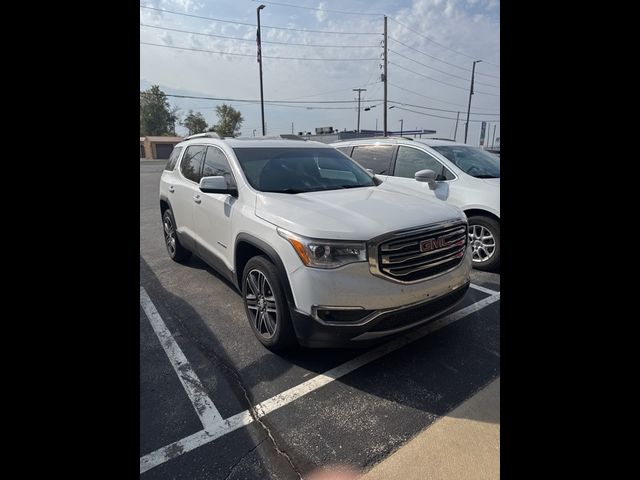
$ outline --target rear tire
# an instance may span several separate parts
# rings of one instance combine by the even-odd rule
[[[172,260],[182,263],[191,257],[192,253],[181,244],[177,235],[175,219],[171,210],[168,208],[163,215],[163,229],[165,244],[169,255]]]
[[[294,347],[297,343],[291,320],[290,312],[276,267],[265,256],[255,256],[248,261],[244,269],[242,277],[242,292],[246,314],[253,332],[261,343],[270,350],[279,351]]]
[[[469,230],[469,241],[472,248],[473,256],[473,267],[479,270],[486,271],[495,271],[499,269],[500,265],[500,225],[498,221],[492,218],[484,216],[471,216],[468,218]]]

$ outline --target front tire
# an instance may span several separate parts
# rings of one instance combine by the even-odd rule
[[[296,339],[291,320],[288,305],[282,288],[277,269],[266,257],[257,256],[250,259],[245,266],[242,278],[242,292],[246,314],[255,335],[264,346],[274,351],[284,350],[296,345]]]
[[[177,262],[183,262],[191,257],[191,252],[184,247],[180,242],[177,233],[175,219],[170,208],[165,210],[163,217],[163,230],[166,248],[171,259]]]
[[[468,218],[469,230],[469,242],[472,248],[472,253],[473,267],[479,270],[488,271],[496,271],[500,266],[500,225],[498,221],[492,218],[484,216],[471,216]]]

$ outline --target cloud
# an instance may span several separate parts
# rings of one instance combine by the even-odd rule
[[[165,32],[160,35],[160,38],[164,44],[173,46],[174,44],[172,37],[168,32]]]
[[[326,8],[326,3],[321,1],[318,5],[317,9],[320,9],[315,12],[315,16],[317,20],[321,23],[325,21],[327,17],[327,13],[324,9]]]
[[[481,75],[499,75],[499,69],[489,63],[500,64],[500,24],[497,0],[479,0],[472,6],[465,0],[363,0],[354,0],[350,9],[365,12],[385,11],[390,17],[388,24],[390,37],[430,55],[426,56],[391,40],[389,44],[389,100],[448,110],[453,112],[432,111],[409,106],[403,107],[450,118],[444,119],[416,114],[394,108],[388,112],[390,130],[399,127],[398,119],[403,118],[405,128],[431,128],[438,131],[437,136],[453,136],[456,112],[461,110],[457,139],[463,137],[471,64],[474,57],[483,60],[476,68],[476,80],[488,85],[476,85],[476,92],[499,93],[499,79]],[[352,88],[364,87],[363,105],[379,104],[382,97],[379,62],[383,26],[380,18],[375,16],[334,14],[326,11],[328,1],[317,4],[322,10],[292,18],[293,10],[284,8],[265,10],[264,24],[298,29],[333,30],[340,32],[370,32],[378,34],[361,36],[313,33],[263,28],[263,40],[291,43],[343,45],[368,45],[368,48],[316,47],[263,43],[264,100],[353,100]],[[246,38],[242,41],[179,33],[140,27],[140,41],[154,43],[170,43],[177,46],[245,54],[249,56],[221,55],[142,45],[140,49],[140,68],[141,88],[148,84],[158,84],[168,93],[243,99],[259,99],[258,67],[256,60],[255,27],[226,23],[212,22],[167,14],[151,17],[152,11],[140,9],[142,22],[170,28]],[[266,104],[265,111],[268,133],[291,133],[291,121],[296,131],[314,131],[315,127],[332,126],[340,130],[355,128],[357,113],[352,104],[325,104],[326,109],[280,107]],[[255,5],[233,0],[220,0],[214,5],[205,3],[199,15],[255,24]],[[185,110],[203,111],[209,123],[215,120],[212,107],[222,102],[170,98],[171,103]],[[246,119],[242,134],[252,135],[252,129],[260,127],[260,104],[234,103]],[[498,111],[500,98],[479,93],[473,96],[472,111]],[[361,114],[361,128],[374,128],[376,120],[382,128],[382,105]],[[372,58],[368,61],[305,61],[276,59],[267,57],[341,58]],[[481,124],[470,123],[469,141],[477,143]],[[398,65],[452,85],[446,85],[402,70]],[[174,2],[174,7],[161,6],[170,10],[185,11]],[[187,8],[195,8],[195,3],[179,0]],[[444,48],[438,44],[473,57],[468,57]],[[472,119],[497,119],[472,115]],[[408,93],[397,86],[420,94]],[[459,66],[451,66],[431,57]],[[411,28],[404,28],[392,18]],[[495,137],[500,136],[499,123]]]

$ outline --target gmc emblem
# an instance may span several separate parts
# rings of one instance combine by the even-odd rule
[[[424,240],[420,242],[420,252],[427,252],[438,249],[443,248],[449,245],[454,242],[446,241],[446,237],[441,237]]]

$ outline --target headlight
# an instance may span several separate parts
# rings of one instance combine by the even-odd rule
[[[306,238],[283,229],[277,228],[278,234],[287,240],[292,246],[305,266],[327,269],[336,268],[350,263],[366,261],[366,245],[364,242],[342,241],[322,240]]]

